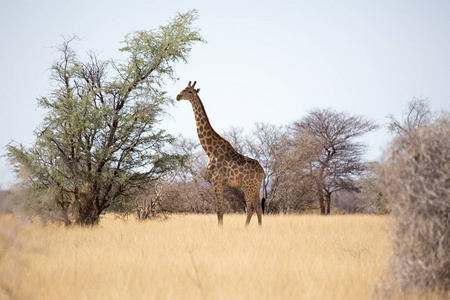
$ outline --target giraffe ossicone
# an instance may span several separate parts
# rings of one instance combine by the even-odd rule
[[[261,184],[265,176],[263,169],[257,160],[245,156],[237,152],[228,141],[215,132],[210,123],[202,102],[198,95],[199,89],[195,89],[196,81],[191,85],[191,81],[189,81],[188,86],[177,96],[177,100],[187,100],[191,102],[192,108],[195,116],[197,131],[200,143],[210,159],[207,169],[210,176],[214,191],[219,225],[223,225],[223,186],[239,187],[243,188],[246,200],[247,212],[246,225],[248,225],[255,211],[258,218],[258,224],[262,225],[262,212],[260,194]]]

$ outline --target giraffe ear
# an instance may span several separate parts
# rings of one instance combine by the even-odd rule
[[[199,92],[200,92],[200,88],[196,90],[197,95]]]

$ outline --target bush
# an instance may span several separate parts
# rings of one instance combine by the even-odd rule
[[[395,218],[394,229],[394,254],[390,273],[386,279],[385,285],[389,285],[389,290],[395,290],[399,288],[404,292],[420,291],[426,293],[442,292],[445,296],[450,290],[450,141],[450,118],[447,114],[427,125],[414,130],[396,138],[393,143],[387,160],[385,177],[391,194],[393,198],[392,211]]]

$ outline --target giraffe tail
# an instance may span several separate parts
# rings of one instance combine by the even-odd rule
[[[266,192],[266,188],[265,175],[263,178],[263,197],[261,201],[262,213],[265,214],[266,202],[266,196],[267,198]]]

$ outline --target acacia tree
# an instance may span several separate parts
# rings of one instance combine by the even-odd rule
[[[373,121],[367,120],[361,116],[352,116],[344,112],[337,112],[331,109],[315,109],[300,121],[293,124],[292,128],[300,140],[308,141],[308,145],[313,145],[314,151],[308,164],[308,174],[314,183],[315,189],[319,202],[321,214],[330,214],[331,194],[340,190],[356,190],[355,176],[359,175],[367,168],[366,164],[363,160],[363,155],[365,152],[365,145],[355,140],[364,134],[374,130],[378,127]],[[310,151],[311,147],[307,147]]]
[[[71,47],[72,39],[66,40],[58,49],[61,56],[52,66],[51,82],[56,86],[49,96],[38,99],[38,105],[47,111],[43,122],[35,132],[36,142],[29,148],[15,142],[7,146],[7,155],[16,172],[21,175],[22,181],[28,189],[51,195],[51,201],[46,203],[50,210],[58,206],[63,213],[66,224],[71,223],[66,211],[71,208],[75,211],[76,222],[83,224],[96,224],[99,216],[114,200],[132,193],[144,184],[157,179],[180,162],[181,156],[167,153],[164,149],[165,144],[173,141],[173,137],[157,127],[166,107],[172,100],[168,98],[162,88],[165,79],[175,80],[173,69],[174,62],[186,62],[193,43],[204,41],[196,28],[192,28],[192,24],[197,18],[197,12],[193,10],[183,14],[179,14],[166,25],[150,31],[137,31],[127,35],[120,50],[129,56],[125,61],[101,60],[91,51],[87,61],[83,62]]]

